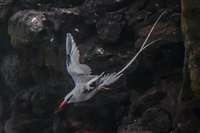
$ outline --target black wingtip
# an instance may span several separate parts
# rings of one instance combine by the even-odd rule
[[[66,56],[66,62],[68,66],[70,65],[71,61],[71,57],[68,53]]]
[[[72,35],[69,33],[67,33],[66,36],[66,62],[69,67],[71,60],[70,52],[72,47],[72,41],[71,43],[72,39]]]

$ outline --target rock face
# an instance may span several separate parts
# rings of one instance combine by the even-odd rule
[[[196,29],[199,29],[199,24],[198,24],[200,20],[198,16],[199,16],[199,1],[195,1],[191,2],[187,0],[182,0],[182,11],[181,26],[184,38],[184,45],[186,49],[185,52],[184,70],[184,74],[183,76],[184,82],[183,87],[179,96],[179,104],[181,112],[180,113],[180,117],[183,117],[182,118],[178,126],[179,126],[180,130],[185,133],[188,132],[192,132],[199,131],[200,129],[199,125],[200,123],[200,92],[199,86],[200,82],[199,77],[199,64],[198,62],[200,53],[199,52],[200,47],[199,46],[199,36],[200,32]]]
[[[199,130],[194,123],[199,118],[198,85],[198,48],[189,34],[185,31],[187,16],[182,18],[182,27],[185,39],[189,37],[189,40],[183,39],[186,47],[185,61],[184,65],[184,46],[180,27],[181,11],[181,5],[179,0],[172,1],[156,0],[151,1],[143,0],[134,1],[128,0],[46,0],[40,1],[36,0],[0,0],[0,7],[1,12],[0,19],[0,41],[1,39],[0,51],[0,133],[33,133],[37,132],[42,133],[94,133],[167,133],[171,132],[176,133],[196,132]],[[99,92],[92,100],[81,103],[70,104],[58,110],[59,105],[62,101],[65,95],[75,86],[70,76],[66,71],[65,60],[65,37],[66,33],[72,33],[80,51],[80,62],[87,64],[93,69],[93,74],[99,74],[104,71],[108,73],[120,71],[131,59],[139,49],[157,18],[165,9],[169,10],[160,20],[154,30],[148,42],[152,41],[158,38],[162,38],[162,40],[152,45],[140,54],[136,61],[131,65],[120,80],[110,86],[111,90]],[[188,100],[189,95],[189,104],[193,105],[192,108],[187,108],[184,99]],[[182,73],[183,65],[188,66],[189,63],[192,68],[184,67],[184,74]],[[191,53],[190,46],[197,48]],[[192,112],[189,116],[185,115],[187,111]],[[194,95],[197,99],[190,100]]]

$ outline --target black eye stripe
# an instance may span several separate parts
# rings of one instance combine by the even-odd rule
[[[95,87],[95,85],[96,87],[95,82],[93,82],[88,86],[93,87]]]
[[[73,95],[72,95],[66,100],[69,101],[72,97]]]

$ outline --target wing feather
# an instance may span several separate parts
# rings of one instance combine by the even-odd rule
[[[115,73],[110,73],[112,74],[108,74],[103,76],[102,77],[100,81],[100,86],[99,84],[100,87],[98,88],[102,88],[103,87],[111,84],[118,80],[123,74],[119,74],[119,75]]]
[[[70,74],[76,84],[77,81],[78,83],[80,79],[81,78],[77,76],[84,75],[90,75],[92,70],[91,69],[88,65],[84,64],[80,64],[79,60],[80,56],[79,51],[73,38],[71,34],[69,33],[67,33],[66,38],[66,65],[68,73]]]

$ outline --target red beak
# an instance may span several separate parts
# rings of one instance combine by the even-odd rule
[[[63,101],[59,107],[59,109],[65,105],[66,103],[67,105],[67,101]]]

